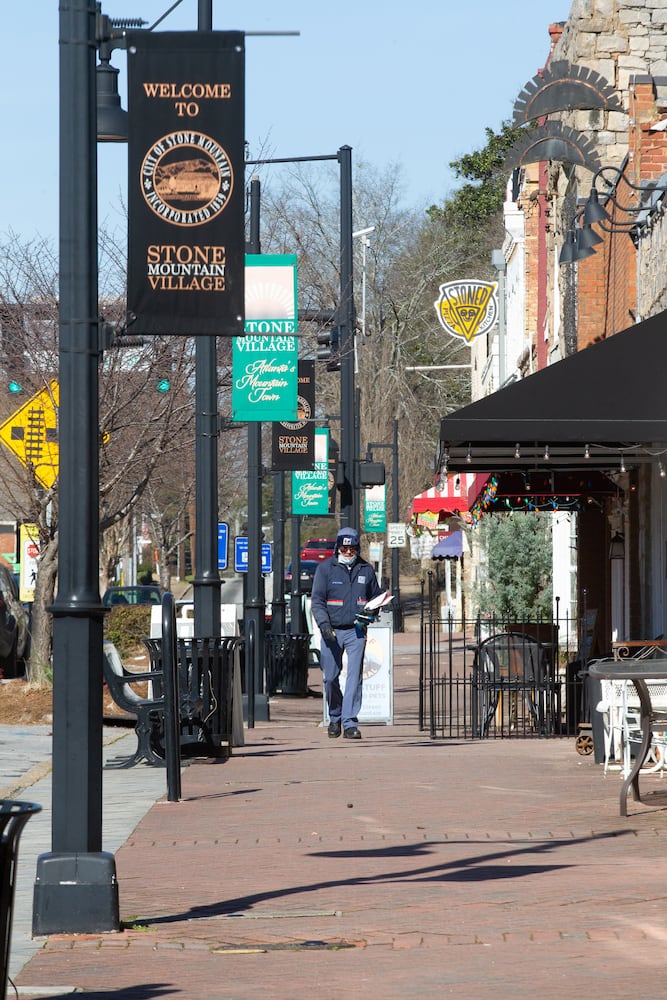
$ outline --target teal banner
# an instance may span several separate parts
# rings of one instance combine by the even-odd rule
[[[328,432],[325,428],[316,428],[315,433],[315,462],[312,470],[292,471],[292,515],[326,515],[329,511]]]
[[[298,419],[298,367],[296,255],[246,255],[245,284],[245,336],[233,338],[232,359],[232,419],[241,422],[269,422]]]
[[[378,485],[364,490],[364,523],[366,532],[384,533],[386,530],[386,485]]]

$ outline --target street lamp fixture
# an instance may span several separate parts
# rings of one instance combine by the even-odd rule
[[[559,258],[559,264],[576,263],[591,256],[595,253],[594,247],[604,240],[589,226],[577,225],[577,221],[581,219],[584,209],[579,209],[575,216],[571,227],[568,231]]]
[[[623,537],[617,530],[611,540],[609,550],[609,560],[622,560],[625,556],[625,545]]]
[[[95,28],[96,40],[100,62],[96,67],[95,77],[96,85],[97,142],[128,142],[128,113],[122,108],[118,89],[118,80],[119,70],[110,64],[111,54],[114,48],[126,48],[125,33],[127,29],[143,27],[148,23],[142,19],[113,19],[102,13],[98,3],[96,14]]]
[[[589,195],[583,206],[578,209],[561,251],[559,263],[575,263],[595,253],[594,247],[603,240],[591,227],[597,224],[604,233],[628,233],[636,244],[642,231],[650,226],[653,214],[662,208],[662,197],[667,190],[667,184],[648,182],[636,185],[627,178],[620,167],[603,166],[594,175]],[[636,205],[621,205],[617,195],[618,187],[623,184],[640,196]],[[595,185],[601,179],[607,187],[606,191],[600,192]],[[613,205],[616,211],[613,218],[606,205]],[[579,219],[580,227],[576,225]]]
[[[638,217],[643,214],[647,216],[657,207],[662,195],[667,191],[667,184],[648,181],[636,184],[629,180],[625,174],[623,168],[607,165],[599,168],[593,176],[590,193],[584,207],[583,226],[589,226],[596,223],[608,223],[618,227],[632,229],[638,225]],[[618,189],[624,185],[637,195],[637,205],[622,205],[618,199]],[[620,212],[632,218],[625,220],[613,220],[605,206],[609,202]],[[607,190],[602,193],[604,204],[600,200],[601,195],[596,186],[599,180],[606,185]]]
[[[599,226],[602,232],[611,234],[626,233],[637,243],[642,231],[651,226],[653,214],[663,210],[662,198],[667,189],[667,184],[648,182],[637,185],[630,181],[623,172],[622,168],[603,166],[594,175],[589,196],[575,214],[572,225],[566,236],[559,259],[559,263],[576,263],[594,254],[596,245],[604,241],[602,237],[592,229],[593,224]],[[638,203],[633,205],[620,204],[617,192],[622,183],[639,195]],[[607,191],[599,192],[596,184],[601,179],[607,186]],[[613,205],[615,210],[613,218],[606,205]]]

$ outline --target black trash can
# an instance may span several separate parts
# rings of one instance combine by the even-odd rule
[[[181,755],[195,757],[225,757],[229,755],[232,743],[233,711],[233,685],[235,657],[242,641],[239,637],[196,637],[187,639],[177,638],[177,647],[180,711]],[[162,671],[162,639],[144,639],[150,655],[151,670]]]
[[[565,671],[565,735],[578,735],[580,724],[591,722],[582,661],[578,659],[566,664]]]
[[[603,765],[605,757],[604,747],[605,735],[603,713],[597,710],[596,706],[602,699],[602,687],[601,678],[593,677],[585,670],[585,692],[590,717],[593,745],[594,763]]]
[[[305,697],[309,695],[308,684],[309,656],[311,636],[307,634],[278,633],[274,634],[267,633],[265,637],[265,658],[267,690],[269,695],[281,694],[287,696]]]
[[[14,893],[19,841],[22,830],[30,817],[41,810],[41,806],[28,802],[9,800],[0,800],[0,933],[2,937],[2,974],[0,978],[0,1000],[5,1000],[10,954]]]

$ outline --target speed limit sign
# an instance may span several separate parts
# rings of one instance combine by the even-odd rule
[[[406,544],[406,528],[404,523],[400,522],[394,522],[387,525],[387,546],[391,548],[398,547],[404,547]]]

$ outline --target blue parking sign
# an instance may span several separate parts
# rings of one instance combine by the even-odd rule
[[[248,572],[248,540],[247,536],[237,536],[235,540],[235,572]],[[272,572],[272,548],[270,543],[262,543],[261,550],[261,572],[265,574]]]
[[[266,574],[272,572],[272,548],[270,543],[263,543],[261,549],[262,573]]]
[[[227,568],[228,554],[228,525],[225,523],[218,523],[218,570],[223,570]]]
[[[235,540],[235,570],[237,573],[242,572],[247,572],[248,566],[248,541],[247,537],[241,536],[237,536]]]

